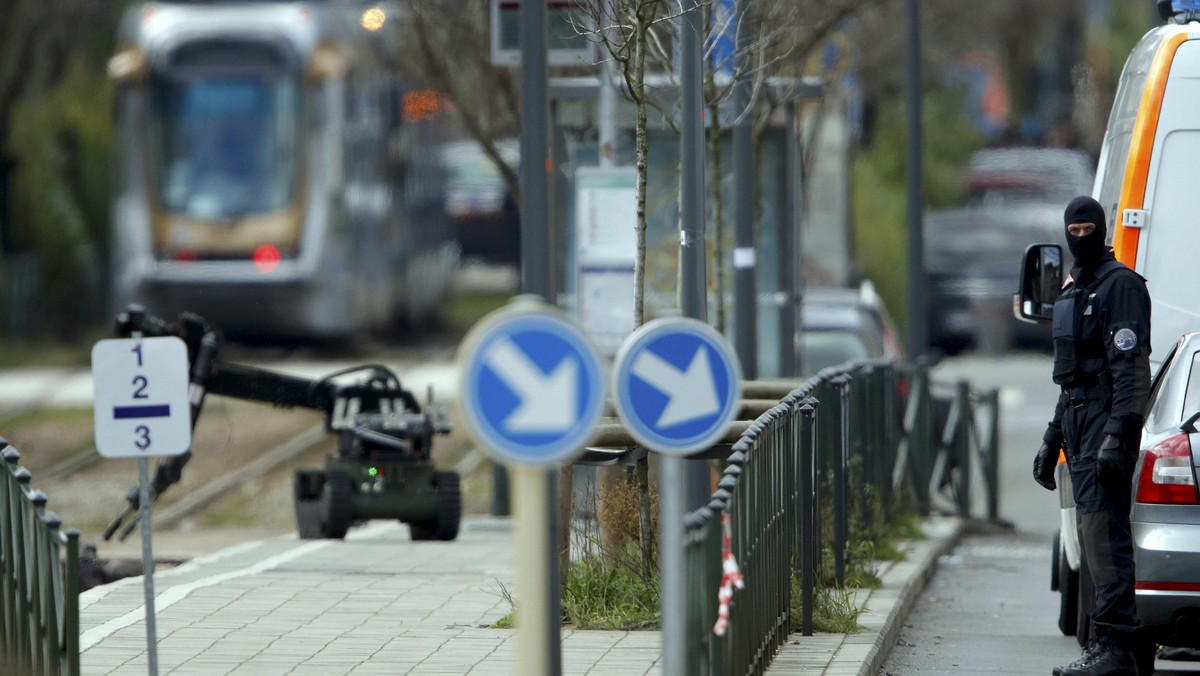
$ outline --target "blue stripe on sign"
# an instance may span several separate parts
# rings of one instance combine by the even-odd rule
[[[120,406],[114,407],[114,418],[119,419],[142,418],[170,417],[170,405],[145,405],[143,406]]]

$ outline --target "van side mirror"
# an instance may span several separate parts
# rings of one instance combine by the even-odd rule
[[[1018,319],[1034,323],[1046,323],[1051,321],[1054,303],[1060,294],[1062,283],[1062,248],[1055,244],[1033,244],[1028,247],[1023,258],[1018,292],[1014,300],[1014,312]]]

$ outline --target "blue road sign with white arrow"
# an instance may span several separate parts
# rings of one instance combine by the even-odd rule
[[[736,413],[741,395],[741,374],[740,365],[724,338],[708,325],[694,319],[666,318],[653,321],[638,329],[626,340],[618,354],[614,375],[614,394],[617,410],[632,436],[649,449],[663,453],[686,454],[705,449],[721,438]]]
[[[465,338],[460,355],[460,395],[465,421],[485,450],[506,461],[535,465],[551,465],[573,459],[591,438],[603,408],[606,387],[598,354],[583,332],[547,304],[530,303],[497,311],[482,320]]]

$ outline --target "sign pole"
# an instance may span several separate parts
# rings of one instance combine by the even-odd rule
[[[152,551],[151,496],[148,463],[148,458],[141,454],[138,458],[139,482],[139,517],[141,522],[143,577],[148,665],[149,676],[158,676],[156,628],[155,593],[153,576],[154,568]],[[142,333],[134,331],[131,335],[141,348]]]
[[[602,361],[584,332],[561,311],[533,296],[521,296],[510,305],[481,319],[464,338],[459,353],[463,419],[473,436],[493,459],[508,464],[514,476],[517,606],[517,667],[520,674],[552,675],[562,673],[560,644],[561,624],[557,536],[555,525],[557,498],[554,489],[557,468],[577,457],[595,433],[595,426],[603,412],[606,389]]]
[[[552,632],[550,628],[557,609],[546,584],[550,571],[547,564],[552,558],[557,562],[551,547],[549,515],[543,501],[548,489],[549,473],[543,468],[528,466],[515,466],[511,468],[515,481],[515,502],[516,550],[515,554],[517,611],[516,662],[522,673],[534,676],[551,676]]]
[[[661,481],[659,485],[660,497],[660,585],[662,620],[663,672],[665,676],[683,676],[685,664],[686,634],[686,579],[683,572],[685,564],[683,548],[684,490],[684,458],[663,454],[660,459]]]
[[[157,656],[155,594],[153,575],[154,571],[151,536],[151,493],[147,457],[138,457],[139,479],[139,514],[141,521],[144,589],[149,676],[158,676]]]
[[[148,461],[151,456],[179,455],[187,451],[191,442],[191,410],[188,394],[188,368],[187,349],[184,341],[175,336],[144,337],[142,332],[134,331],[129,339],[102,340],[92,350],[93,395],[97,451],[104,457],[137,458],[139,475],[138,494],[138,517],[141,521],[144,595],[149,676],[157,676],[158,670],[151,509],[152,496]]]
[[[729,423],[736,414],[741,394],[741,370],[736,356],[723,337],[703,321],[693,318],[660,318],[642,326],[626,339],[618,354],[614,368],[613,394],[617,412],[632,436],[646,449],[660,453],[660,572],[664,676],[684,676],[686,668],[688,594],[698,593],[685,587],[684,516],[689,498],[685,478],[688,471],[686,456],[708,448],[723,437]]]

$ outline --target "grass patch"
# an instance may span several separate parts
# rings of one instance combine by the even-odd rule
[[[234,491],[222,499],[214,506],[201,512],[197,519],[200,524],[207,527],[249,526],[255,524],[258,518],[256,511],[258,494],[261,490],[260,482],[255,480],[241,485],[241,490]]]
[[[854,592],[847,589],[835,587],[819,587],[814,592],[814,606],[813,619],[814,631],[818,632],[847,634],[858,633],[864,629],[857,621],[859,610],[855,601]]]
[[[841,588],[834,586],[817,586],[813,591],[813,608],[812,619],[814,632],[850,634],[865,630],[857,621],[860,611],[855,601],[854,592],[847,588]],[[803,607],[799,577],[794,575],[791,580],[790,600],[791,632],[802,631],[802,611]]]
[[[90,367],[91,350],[95,340],[112,337],[97,330],[94,336],[84,337],[72,343],[57,342],[53,340],[36,340],[8,339],[0,341],[0,369],[71,367]]]
[[[491,628],[504,629],[516,629],[516,615],[514,610],[504,616],[494,624]]]
[[[659,624],[659,584],[656,576],[649,577],[636,574],[624,565],[608,565],[598,556],[571,563],[562,597],[563,611],[567,622],[580,629],[637,630],[657,629]]]
[[[451,297],[440,313],[441,322],[448,329],[452,331],[466,331],[478,320],[489,313],[506,305],[512,297],[512,293],[480,292],[460,292]]]

